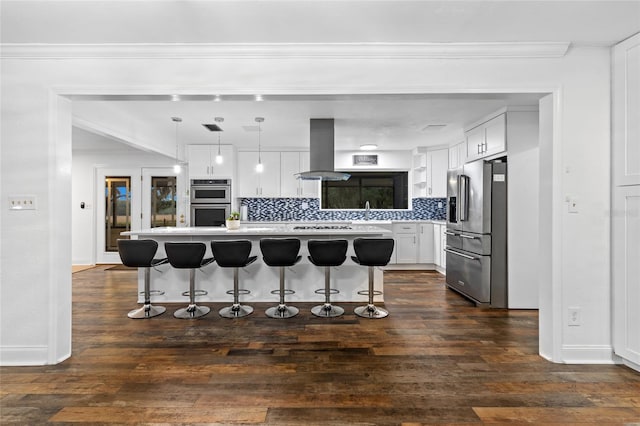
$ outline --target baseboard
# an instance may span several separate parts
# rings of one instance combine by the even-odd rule
[[[562,359],[564,363],[571,364],[617,364],[616,358],[612,347],[608,345],[562,345]]]
[[[421,263],[419,264],[389,264],[383,267],[384,270],[437,270],[436,265],[429,263]]]
[[[48,346],[6,346],[0,347],[0,366],[30,366],[45,365],[49,364],[48,360],[49,352]]]

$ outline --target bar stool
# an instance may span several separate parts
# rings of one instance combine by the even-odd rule
[[[139,240],[117,239],[118,251],[123,264],[129,267],[144,268],[144,291],[140,293],[144,295],[144,306],[129,312],[128,317],[134,319],[145,319],[154,317],[160,315],[166,311],[166,308],[162,306],[152,306],[150,300],[151,294],[161,295],[165,292],[157,290],[150,290],[150,268],[168,263],[168,258],[154,258],[157,251],[158,245],[156,241],[152,240]]]
[[[294,294],[294,290],[285,289],[285,267],[293,266],[301,260],[301,256],[298,255],[300,247],[300,240],[296,238],[265,238],[260,240],[260,247],[263,257],[264,262],[269,266],[274,267],[279,267],[280,282],[279,289],[271,291],[272,294],[279,294],[280,298],[280,302],[278,306],[268,308],[265,313],[268,317],[275,318],[291,318],[299,313],[299,309],[295,307],[286,305],[285,300],[285,294]]]
[[[342,315],[345,310],[341,307],[332,305],[330,301],[330,295],[340,293],[337,289],[330,288],[330,267],[342,265],[346,259],[346,253],[348,246],[347,240],[308,240],[309,261],[317,266],[323,266],[325,269],[325,288],[316,290],[315,293],[325,295],[325,303],[312,308],[311,311],[314,315],[322,317],[336,317]]]
[[[239,268],[247,266],[256,260],[258,256],[249,256],[251,251],[252,245],[250,240],[222,240],[220,241],[211,241],[211,247],[215,258],[219,266],[225,268],[227,267],[234,268],[234,286],[233,290],[227,291],[227,294],[233,294],[234,298],[232,306],[223,308],[219,311],[219,315],[226,318],[237,318],[249,315],[253,312],[253,307],[246,305],[240,305],[239,300],[239,294],[249,294],[249,290],[239,289],[238,276]]]
[[[179,309],[174,313],[174,317],[182,319],[192,319],[201,317],[211,312],[209,307],[196,305],[195,297],[208,294],[205,290],[195,290],[195,277],[196,269],[207,265],[213,262],[215,258],[204,258],[206,247],[205,243],[195,242],[165,242],[165,249],[169,262],[174,268],[181,269],[189,269],[189,290],[181,294],[190,298],[188,307]]]
[[[368,283],[368,290],[358,291],[358,294],[364,295],[368,295],[368,304],[354,309],[354,313],[360,317],[371,318],[383,318],[389,315],[387,310],[375,306],[373,302],[374,295],[382,295],[381,291],[374,290],[374,266],[384,266],[388,264],[394,247],[394,240],[390,238],[357,238],[353,240],[353,245],[356,256],[352,256],[352,260],[357,263],[364,266],[368,266],[369,270]]]

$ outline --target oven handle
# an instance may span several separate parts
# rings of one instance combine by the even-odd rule
[[[471,260],[479,260],[478,258],[471,256],[455,251],[448,248],[445,248],[445,251],[452,254],[465,258]]]

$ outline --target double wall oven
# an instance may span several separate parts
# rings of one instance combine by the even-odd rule
[[[231,214],[231,181],[228,179],[193,179],[191,182],[190,194],[191,226],[224,226],[226,218]]]

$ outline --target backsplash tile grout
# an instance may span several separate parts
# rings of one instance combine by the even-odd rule
[[[320,210],[320,198],[243,198],[239,201],[241,206],[247,206],[247,220],[252,221],[305,221],[360,220],[365,219],[365,210]],[[411,210],[370,210],[369,218],[373,220],[446,220],[446,198],[413,198]]]

